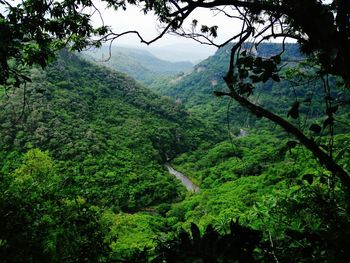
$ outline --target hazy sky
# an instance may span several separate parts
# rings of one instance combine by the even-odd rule
[[[212,46],[204,46],[193,40],[167,34],[149,46],[139,42],[139,38],[135,35],[126,35],[113,42],[113,45],[130,46],[148,50],[161,58],[174,61],[187,60],[195,62],[202,60],[215,53],[216,48]],[[110,25],[115,33],[119,33],[130,30],[137,30],[147,42],[157,36],[160,31],[160,24],[155,15],[150,12],[145,16],[141,9],[134,6],[128,6],[126,11],[116,11],[112,9],[106,9],[105,6],[98,1],[95,2],[102,14],[105,25]],[[237,21],[218,14],[206,9],[198,9],[188,18],[184,28],[189,28],[193,19],[198,20],[198,26],[203,24],[209,26],[218,25],[218,43],[223,42],[240,31],[241,24]],[[93,16],[95,25],[101,25],[101,20],[97,13]],[[171,46],[171,48],[160,51],[159,48]]]
[[[128,6],[126,11],[119,11],[117,12],[111,9],[105,9],[105,4],[103,4],[98,0],[93,0],[95,4],[101,12],[106,25],[110,25],[116,33],[119,33],[128,30],[137,30],[143,35],[146,40],[150,40],[157,35],[157,25],[159,25],[155,16],[150,13],[144,15],[140,8],[132,6]],[[199,21],[199,25],[204,24],[210,26],[216,25],[219,26],[218,32],[219,36],[218,40],[223,41],[231,36],[238,33],[240,29],[240,24],[237,20],[228,18],[223,15],[218,15],[207,9],[198,9],[187,19],[188,24],[195,18]],[[187,40],[183,38],[171,36],[168,35],[151,45],[156,46],[163,46],[171,44],[177,44],[196,43],[192,40]],[[117,41],[122,45],[140,46],[140,42],[137,38],[130,36],[125,36]],[[96,12],[95,17],[93,17],[95,24],[99,24],[101,20]],[[23,2],[20,0],[13,0],[10,2],[14,5]],[[322,0],[322,2],[327,3],[333,2],[330,0]],[[0,11],[3,12],[3,6],[0,4]]]
[[[142,11],[138,8],[133,6],[129,6],[126,11],[116,11],[108,9],[106,10],[102,4],[97,5],[103,15],[103,19],[106,25],[110,25],[116,33],[118,33],[129,30],[138,30],[147,41],[155,37],[159,31],[159,23],[156,17],[151,13],[144,15]],[[219,26],[218,32],[219,34],[219,40],[223,40],[228,37],[238,32],[241,26],[235,21],[226,18],[221,15],[214,16],[213,12],[206,9],[202,9],[195,12],[192,16],[187,19],[189,23],[187,25],[195,18],[198,20],[200,25],[203,24],[210,26],[216,25]],[[162,46],[176,43],[177,44],[196,43],[192,40],[187,40],[183,38],[167,35],[151,45],[158,46]],[[139,46],[140,41],[137,38],[130,36],[121,37],[118,41],[119,43],[124,44]],[[94,17],[95,23],[99,23],[100,20],[97,14]]]
[[[134,6],[127,6],[127,11],[116,11],[112,9],[106,9],[104,4],[98,0],[94,0],[95,4],[101,12],[105,25],[110,25],[115,33],[119,33],[130,30],[138,30],[145,40],[150,40],[157,36],[160,24],[151,12],[146,15],[144,15],[141,9]],[[218,14],[203,8],[195,11],[187,20],[187,24],[184,25],[188,27],[193,19],[197,19],[199,26],[203,24],[209,26],[218,25],[218,36],[217,41],[220,43],[237,34],[240,30],[241,24],[237,19],[232,19],[228,18],[222,14]],[[215,48],[210,49],[206,48],[192,40],[168,35],[165,35],[164,37],[151,45],[151,47],[162,47],[175,44],[179,48],[183,46],[191,46],[194,51],[203,52],[209,55],[215,52]],[[114,42],[114,45],[131,46],[147,49],[146,44],[141,44],[139,39],[134,35],[126,35]],[[94,23],[96,26],[101,24],[101,19],[97,12],[96,12],[93,18]],[[15,0],[10,2],[14,4],[21,2],[21,0]],[[332,2],[329,0],[323,0],[323,2]],[[2,7],[0,4],[0,11],[3,12]],[[85,12],[89,12],[89,10],[85,10]]]
[[[117,12],[111,9],[107,10],[105,9],[105,5],[100,3],[100,1],[96,0],[96,5],[102,13],[106,25],[110,25],[117,34],[128,30],[138,30],[147,41],[157,36],[157,27],[159,24],[156,17],[151,12],[146,15],[138,8],[134,6],[128,6],[126,11],[119,11]],[[240,31],[241,23],[236,19],[227,18],[225,15],[216,13],[207,9],[203,8],[195,11],[187,20],[187,27],[195,17],[199,22],[199,25],[204,24],[209,26],[218,25],[218,42],[223,42]],[[168,35],[166,35],[151,46],[163,46],[171,44],[187,44],[198,45],[198,48],[201,48],[201,45],[192,40],[182,38]],[[145,44],[140,45],[139,39],[130,35],[119,39],[118,42],[123,45],[127,45],[145,47]],[[322,0],[323,3],[331,3],[333,0]],[[100,20],[97,15],[94,18],[97,24]],[[230,11],[229,7],[227,7],[226,11]],[[278,39],[272,41],[279,41]]]

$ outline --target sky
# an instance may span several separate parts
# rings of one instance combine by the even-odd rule
[[[111,27],[115,33],[119,33],[130,30],[137,30],[145,40],[150,40],[157,36],[159,32],[159,26],[160,24],[155,15],[150,11],[146,16],[140,8],[128,5],[126,11],[116,11],[112,9],[106,9],[105,4],[98,0],[94,0],[96,7],[101,11],[101,15],[105,24]],[[141,48],[148,50],[154,50],[157,48],[163,48],[172,47],[169,50],[176,48],[178,51],[182,48],[188,50],[187,55],[185,51],[183,56],[181,56],[181,52],[178,52],[178,60],[184,60],[188,54],[188,52],[201,54],[199,59],[203,59],[215,52],[216,48],[212,47],[204,46],[192,40],[174,36],[166,35],[161,39],[152,44],[150,48],[146,45],[141,43],[139,39],[134,35],[126,35],[114,42],[114,45],[118,45]],[[218,14],[203,8],[195,11],[187,20],[187,24],[185,24],[185,28],[188,27],[193,19],[198,20],[198,24],[200,25],[204,24],[209,26],[218,25],[218,35],[217,42],[221,43],[240,32],[241,23],[235,19],[228,18],[222,14]],[[93,17],[93,24],[97,26],[101,25],[101,18],[97,11]],[[16,4],[23,1],[20,0],[13,0],[12,3]],[[331,2],[331,0],[323,0],[323,2],[327,3]],[[3,12],[2,7],[0,4],[0,11]],[[89,10],[84,11],[89,12]]]
[[[140,8],[128,5],[126,11],[115,11],[111,9],[106,9],[105,4],[101,4],[100,0],[95,0],[96,5],[101,12],[106,25],[110,25],[116,33],[118,33],[129,30],[138,30],[147,41],[157,36],[157,27],[159,24],[155,15],[151,12],[146,15],[144,15]],[[187,27],[193,19],[197,19],[199,21],[199,25],[204,24],[209,26],[218,25],[218,42],[223,42],[239,32],[241,28],[241,23],[235,19],[228,18],[222,14],[218,14],[205,8],[201,8],[194,11],[194,12],[187,20]],[[151,45],[155,47],[159,47],[177,44],[178,45],[195,45],[200,49],[201,45],[192,40],[182,38],[168,35],[167,35]],[[146,48],[145,44],[141,44],[137,37],[126,36],[118,40],[119,44]],[[93,17],[96,24],[100,24],[101,20],[97,14]],[[330,4],[333,0],[321,0],[323,3]],[[228,6],[225,10],[229,11]]]
[[[105,6],[98,1],[96,1],[96,5],[101,12],[105,25],[110,25],[115,33],[119,33],[130,30],[137,30],[145,40],[150,40],[157,36],[159,32],[159,28],[160,24],[156,16],[152,13],[144,15],[141,9],[134,6],[128,6],[126,11],[121,10],[117,11],[110,9],[105,9]],[[167,34],[155,42],[151,44],[150,49],[144,44],[134,35],[127,35],[120,38],[112,44],[114,45],[129,46],[146,49],[151,51],[157,48],[165,48],[170,47],[180,49],[182,48],[191,50],[191,52],[196,52],[200,53],[201,59],[205,58],[215,52],[216,48],[202,45],[193,40]],[[216,15],[212,11],[205,9],[199,9],[187,19],[188,23],[185,27],[189,27],[191,21],[194,19],[198,20],[199,25],[204,24],[209,26],[218,25],[218,41],[222,42],[231,36],[238,33],[240,29],[240,24],[221,15]],[[101,25],[101,20],[97,12],[93,17],[95,25]],[[184,57],[181,57],[181,53],[178,55],[180,56],[178,60],[183,60],[187,57],[184,51]]]
[[[121,32],[129,30],[137,30],[148,40],[149,40],[156,36],[159,31],[158,27],[161,24],[157,21],[157,17],[151,12],[146,15],[143,14],[142,10],[134,6],[128,6],[126,11],[115,11],[111,9],[105,9],[104,5],[98,2],[97,6],[102,13],[105,24],[111,26],[115,32]],[[218,15],[214,17],[214,13],[212,11],[205,9],[199,9],[186,20],[190,22],[194,19],[199,20],[199,24],[204,24],[209,26],[218,25],[219,27],[219,39],[223,39],[239,31],[240,25],[236,23],[233,23],[232,19],[228,19],[223,16]],[[188,43],[189,41],[183,38],[167,35],[154,44],[155,46],[159,46],[177,43]],[[127,36],[120,39],[120,42],[126,43],[130,41],[130,36]],[[96,13],[94,20],[96,24],[100,24],[100,18]],[[135,41],[134,45],[138,45],[137,41]]]

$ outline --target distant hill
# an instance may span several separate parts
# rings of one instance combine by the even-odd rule
[[[185,59],[194,63],[198,63],[203,60],[214,54],[217,49],[216,47],[204,45],[194,42],[195,43],[182,44],[184,43],[178,44],[173,44],[159,47],[157,46],[150,46],[148,49],[150,52],[159,58],[170,61],[175,62],[180,61]]]
[[[122,47],[112,46],[111,51],[111,57],[109,57],[109,48],[105,46],[101,48],[83,53],[85,57],[97,63],[125,73],[139,81],[145,84],[150,84],[157,78],[161,76],[167,76],[176,74],[180,72],[188,72],[193,68],[193,64],[187,61],[177,62],[171,62],[164,60],[158,58],[146,50]]]
[[[196,65],[191,73],[179,75],[174,78],[170,78],[153,83],[150,87],[157,92],[163,95],[169,96],[180,102],[189,110],[207,119],[224,124],[227,124],[229,98],[218,98],[214,96],[214,91],[221,90],[225,90],[226,86],[223,80],[223,76],[227,73],[229,62],[229,54],[232,43],[218,50],[213,56],[212,56],[201,62]],[[288,89],[273,81],[269,81],[262,85],[258,85],[252,99],[263,103],[264,101],[268,102],[268,107],[275,107],[281,112],[291,105],[287,103],[281,108],[281,103],[293,98],[291,89]],[[256,118],[237,105],[231,107],[229,118],[232,122],[239,122],[238,126],[247,126],[252,125]],[[264,57],[279,53],[281,49],[281,44],[275,43],[262,43],[256,52],[260,56]],[[282,57],[284,61],[300,60],[301,56],[297,44],[286,44],[286,50]]]

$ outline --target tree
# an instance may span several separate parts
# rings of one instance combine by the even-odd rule
[[[237,219],[237,222],[230,221],[229,226],[230,230],[226,234],[220,235],[220,233],[214,229],[212,225],[208,225],[202,237],[197,225],[191,222],[191,229],[190,234],[183,229],[179,234],[179,236],[167,241],[159,242],[159,245],[156,250],[157,256],[151,261],[155,263],[162,262],[209,262],[213,263],[220,262],[257,262],[254,256],[254,250],[258,248],[260,244],[262,234],[259,231],[245,227],[240,225]]]
[[[331,142],[327,152],[291,122],[263,108],[248,99],[254,89],[255,83],[264,82],[270,79],[280,81],[279,66],[286,39],[295,39],[300,45],[301,50],[319,67],[317,74],[323,79],[330,75],[339,76],[345,88],[350,86],[350,25],[349,21],[350,3],[346,0],[335,0],[331,1],[315,0],[215,0],[208,1],[176,0],[157,1],[151,0],[102,0],[109,8],[126,9],[128,4],[139,6],[146,14],[152,11],[157,15],[163,28],[157,37],[148,41],[143,38],[139,32],[131,31],[116,33],[106,26],[93,28],[91,18],[92,14],[81,11],[88,7],[99,12],[92,0],[39,1],[35,0],[24,0],[17,6],[11,5],[10,1],[1,0],[0,4],[7,10],[0,15],[0,35],[3,40],[0,49],[1,84],[19,85],[22,81],[30,80],[21,71],[20,65],[32,64],[36,63],[44,67],[52,57],[55,50],[68,45],[74,50],[80,50],[89,45],[100,46],[102,42],[113,41],[126,34],[136,34],[144,44],[152,44],[167,33],[171,33],[194,39],[201,43],[221,47],[232,41],[236,41],[231,50],[227,74],[224,78],[229,92],[217,92],[216,96],[229,96],[258,117],[264,117],[277,124],[294,136],[330,171],[341,180],[350,193],[350,175],[335,161]],[[215,44],[218,26],[198,25],[198,21],[193,19],[190,31],[186,30],[184,26],[190,15],[196,10],[201,8],[211,9],[239,22],[242,27],[240,32],[219,44]],[[263,41],[272,38],[282,38],[281,52],[269,58],[256,57],[242,49],[243,45],[248,42],[257,46]],[[326,100],[328,117],[323,126],[330,126],[331,137],[336,108],[331,97]],[[297,119],[299,105],[297,101],[291,108],[290,116]],[[325,86],[329,91],[329,86],[325,80]],[[320,129],[315,124],[312,129]]]
[[[105,233],[101,223],[101,217],[102,213],[99,208],[88,204],[83,198],[77,197],[70,200],[68,196],[62,193],[62,181],[58,174],[55,161],[49,156],[47,152],[43,152],[39,149],[32,149],[23,155],[22,164],[11,164],[19,167],[9,174],[1,174],[0,186],[3,193],[0,198],[0,262],[107,262],[107,257],[110,253],[110,249],[104,240]]]

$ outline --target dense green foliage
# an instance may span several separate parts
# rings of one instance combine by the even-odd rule
[[[160,254],[153,262],[181,262],[185,263],[202,262],[210,262],[214,263],[225,262],[255,262],[253,254],[259,243],[261,237],[260,232],[249,229],[231,221],[229,225],[230,229],[229,233],[222,235],[209,224],[202,237],[200,231],[196,225],[192,223],[191,226],[191,235],[185,231],[180,232],[179,237],[165,243],[161,243],[157,250],[159,250]]]
[[[50,151],[55,158],[62,161],[62,169],[69,171],[66,180],[73,182],[71,191],[79,193],[95,203],[104,202],[104,194],[109,196],[107,203],[113,202],[114,206],[131,209],[149,205],[156,201],[160,202],[176,196],[176,191],[164,175],[157,161],[161,162],[185,150],[194,148],[203,135],[205,129],[199,121],[189,118],[186,113],[168,100],[159,97],[145,90],[125,76],[92,66],[67,53],[44,73],[34,69],[33,77],[35,82],[27,87],[26,107],[20,120],[16,123],[18,116],[22,113],[20,107],[12,113],[12,105],[5,100],[6,105],[2,117],[3,132],[1,136],[4,143],[3,150],[15,150],[22,151],[35,147]],[[16,92],[9,97],[16,96],[19,98],[13,103],[22,104],[21,95]],[[132,182],[139,182],[140,190],[130,189]],[[167,192],[167,187],[174,189]]]
[[[289,150],[286,146],[288,141],[276,138],[271,134],[257,135],[252,134],[243,138],[235,139],[232,144],[224,142],[209,150],[204,147],[191,154],[187,154],[178,158],[173,162],[179,170],[197,179],[202,189],[198,195],[188,197],[182,202],[173,206],[167,215],[170,223],[180,227],[184,225],[188,227],[191,222],[197,222],[202,229],[209,224],[213,224],[215,228],[223,232],[227,230],[228,222],[232,219],[239,218],[241,222],[260,230],[264,233],[264,239],[266,243],[274,242],[274,247],[269,246],[281,262],[289,262],[289,256],[300,262],[317,261],[333,262],[332,257],[336,257],[335,262],[345,262],[347,251],[345,247],[349,246],[348,241],[343,240],[350,235],[349,216],[346,212],[347,203],[344,199],[344,195],[334,177],[317,163],[308,152],[300,147]],[[339,135],[334,138],[340,150],[344,144],[349,144],[349,135]],[[349,151],[342,159],[343,164],[349,162]]]
[[[178,82],[175,96],[184,97],[181,103],[156,95],[125,75],[90,63],[63,50],[57,60],[44,71],[37,68],[27,69],[33,81],[20,89],[2,90],[0,121],[1,154],[0,187],[4,195],[0,197],[0,259],[5,262],[152,262],[203,262],[207,260],[232,262],[249,258],[249,262],[290,262],[290,257],[299,262],[344,262],[348,252],[350,229],[346,198],[339,181],[313,158],[312,154],[280,130],[268,131],[271,126],[264,122],[246,122],[247,114],[236,111],[231,122],[236,135],[242,126],[246,131],[230,141],[218,142],[225,137],[225,109],[227,101],[220,101],[198,84],[185,86],[186,80],[211,81],[211,76],[195,71]],[[258,87],[260,102],[286,116],[295,93],[278,83],[269,82]],[[333,154],[342,167],[348,171],[350,141],[347,124],[348,110],[340,108],[335,119],[341,121],[335,125]],[[180,183],[168,174],[161,164],[168,161],[202,188],[199,193],[186,194]],[[308,122],[302,123],[301,127],[307,128],[306,123],[322,123],[324,114],[322,99],[315,96],[310,107],[301,106],[300,113],[307,116]],[[223,49],[203,63],[212,72],[211,65],[224,69]],[[330,138],[326,128],[322,127],[322,132],[307,131],[321,145],[326,145]],[[309,89],[295,87],[300,102],[309,95]],[[299,70],[286,69],[285,75],[298,79]],[[218,101],[218,112],[214,114],[209,110],[214,100]],[[241,224],[230,226],[230,221],[238,219]],[[209,243],[214,248],[211,252],[205,248]],[[265,47],[269,52],[275,49],[273,45]],[[272,97],[279,97],[268,104]],[[182,105],[186,106],[191,113],[187,112]],[[214,125],[219,120],[221,127]],[[319,88],[317,81],[313,87]]]
[[[109,256],[109,248],[104,239],[104,230],[99,222],[101,215],[100,210],[94,206],[87,204],[85,200],[77,196],[67,196],[64,179],[58,171],[58,165],[48,154],[37,149],[32,149],[22,156],[14,151],[7,158],[2,160],[1,179],[1,190],[2,194],[0,202],[0,234],[0,256],[1,262],[62,262],[62,259],[66,262],[98,262]]]
[[[209,118],[214,122],[227,123],[227,117],[229,98],[216,98],[213,91],[219,91],[227,89],[223,79],[226,74],[229,60],[229,51],[233,45],[231,44],[220,49],[212,56],[196,65],[193,71],[189,74],[180,75],[175,78],[170,78],[163,81],[161,80],[150,85],[151,88],[163,95],[169,96],[179,101],[189,110],[198,114],[204,118]],[[282,111],[287,109],[293,98],[293,90],[272,81],[269,81],[257,88],[253,95],[254,99],[262,103],[267,102],[271,109]],[[246,126],[256,123],[253,116],[235,103],[230,110],[229,117],[234,125]],[[272,54],[276,54],[280,52],[281,45],[277,44],[266,44],[262,43],[257,51],[260,56],[265,57]],[[284,61],[301,59],[302,58],[298,50],[298,45],[294,44],[288,44],[283,59]]]
[[[275,129],[275,125],[252,114],[229,97],[214,97],[215,92],[228,91],[223,79],[227,71],[228,55],[232,45],[227,45],[219,50],[212,56],[195,66],[193,72],[166,79],[160,79],[149,87],[162,95],[169,96],[179,102],[189,111],[204,119],[208,119],[213,123],[218,123],[227,127],[231,134],[238,135],[240,128]],[[300,118],[296,121],[291,120],[298,128],[307,132],[310,126],[316,122],[322,126],[322,121],[327,120],[325,97],[329,96],[325,90],[323,81],[317,76],[317,68],[310,65],[300,53],[297,44],[286,44],[284,53],[281,58],[284,66],[281,70],[279,81],[268,80],[263,83],[257,83],[250,97],[251,101],[285,118],[289,117],[294,104],[298,103],[297,113]],[[349,97],[349,92],[337,86],[337,79],[329,78],[332,88],[330,95],[337,114],[332,117],[336,124],[335,129],[342,132],[348,131],[349,124],[347,120],[349,116],[347,104]],[[279,53],[281,49],[281,44],[267,44],[262,43],[256,51],[257,56],[266,57]],[[251,44],[246,44],[247,52],[252,48]],[[324,128],[323,132],[328,133]],[[299,61],[300,65],[295,64]]]
[[[180,106],[147,90],[125,75],[99,67],[80,59],[74,55],[63,51],[56,62],[44,71],[34,68],[29,71],[33,82],[20,89],[12,90],[2,94],[1,103],[1,188],[5,195],[1,197],[1,258],[5,259],[14,256],[16,249],[26,249],[13,259],[16,263],[31,257],[33,262],[44,261],[46,256],[51,257],[50,261],[62,262],[65,257],[68,263],[75,258],[89,258],[89,262],[95,262],[94,257],[101,257],[111,243],[111,248],[119,252],[112,257],[124,256],[123,250],[132,251],[139,246],[152,244],[151,238],[156,230],[162,227],[162,223],[150,216],[135,215],[125,216],[119,212],[133,212],[165,202],[172,202],[179,199],[183,190],[178,182],[168,174],[162,166],[164,162],[182,152],[194,149],[204,140],[215,141],[217,137],[213,130],[208,137],[209,126],[185,112]],[[132,228],[135,233],[135,241],[129,241]],[[130,226],[119,223],[126,216]],[[70,240],[71,244],[62,243],[62,239]],[[133,220],[141,228],[133,228]],[[150,224],[154,224],[154,230],[144,231],[150,228]],[[69,237],[75,235],[79,237],[76,241]],[[105,241],[105,236],[110,236],[110,241]],[[118,241],[113,245],[114,240],[118,235]],[[90,256],[83,253],[97,253]],[[40,254],[34,255],[34,250]],[[129,242],[136,243],[129,246]]]
[[[0,261],[5,262],[146,262],[153,259],[178,262],[190,261],[345,262],[349,255],[349,202],[350,198],[348,112],[343,106],[348,104],[348,96],[339,93],[341,87],[350,88],[350,56],[349,3],[345,0],[322,1],[316,0],[261,0],[257,1],[229,0],[197,1],[101,0],[108,8],[125,9],[127,4],[136,5],[146,14],[150,12],[156,15],[164,30],[155,39],[147,41],[135,30],[126,33],[136,35],[143,43],[150,44],[169,31],[212,44],[218,33],[216,25],[201,25],[194,19],[189,33],[182,30],[185,22],[199,8],[213,9],[227,17],[243,21],[241,32],[230,40],[238,40],[232,47],[219,50],[217,55],[202,64],[191,74],[179,74],[176,79],[152,81],[153,88],[176,98],[177,104],[156,95],[141,87],[127,76],[94,66],[64,52],[55,64],[44,71],[29,66],[38,65],[44,68],[53,60],[56,51],[68,46],[76,50],[114,40],[126,34],[113,32],[104,22],[93,1],[87,0],[42,1],[26,0],[19,2],[0,0],[0,82],[1,86],[0,139],[0,191]],[[298,60],[294,69],[282,64],[289,56],[283,58],[267,45],[268,52],[259,51],[257,56],[244,48],[244,44],[280,37],[297,39],[301,50],[310,59],[306,64]],[[225,114],[226,101],[215,102],[208,96],[214,92],[219,97],[228,97],[258,117],[265,117],[297,138],[294,142],[267,123],[247,120],[245,112],[236,109],[233,114]],[[161,164],[174,158],[173,163],[201,186],[201,192],[184,196],[179,183],[167,174]],[[221,131],[213,126],[214,120],[224,123],[235,123],[229,133],[237,135],[242,126],[254,128],[232,140],[231,144],[223,142],[213,146]],[[94,28],[94,13],[99,13],[102,27]],[[241,217],[241,224],[228,228],[231,219]],[[191,233],[181,231],[177,238],[176,230],[191,228]],[[154,243],[155,236],[166,242]],[[189,113],[182,109],[181,102],[189,109]],[[299,59],[292,50],[291,57]],[[196,91],[190,87],[201,87]],[[209,251],[208,244],[215,250]]]

